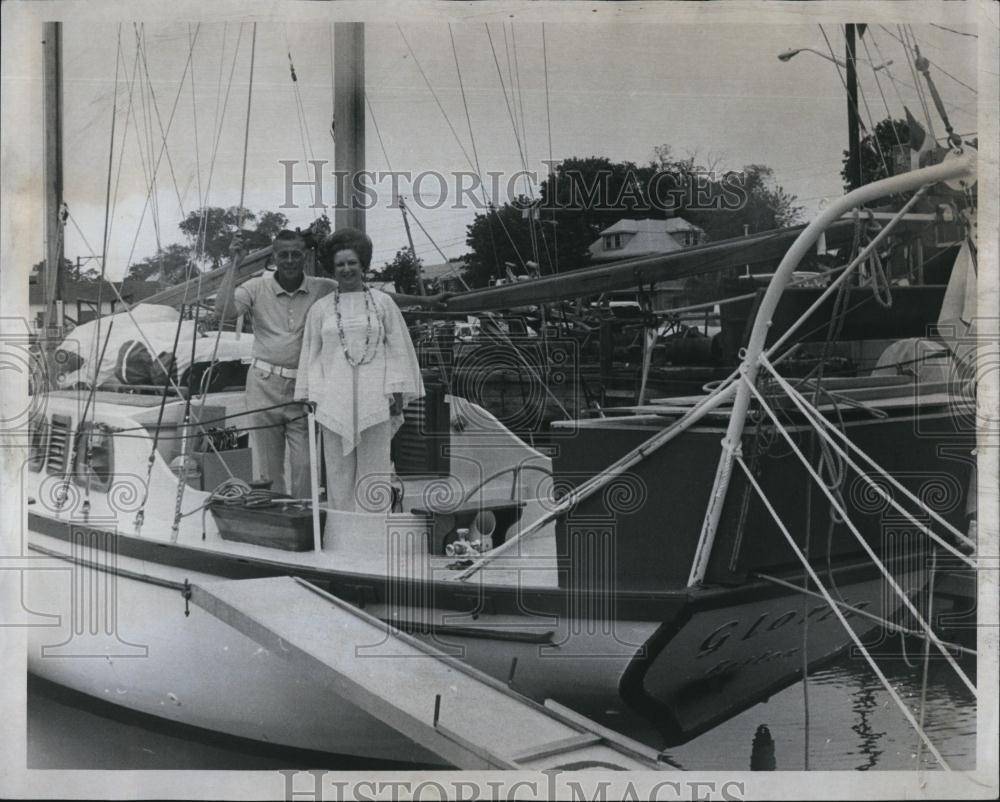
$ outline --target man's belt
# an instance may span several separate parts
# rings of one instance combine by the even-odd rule
[[[260,359],[254,358],[251,363],[252,366],[260,369],[269,373],[275,374],[288,379],[293,379],[297,378],[297,369],[281,367],[267,362]]]

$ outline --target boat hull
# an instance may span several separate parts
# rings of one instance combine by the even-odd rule
[[[840,652],[850,640],[828,608],[810,598],[807,611],[799,594],[772,585],[643,595],[616,603],[599,596],[584,598],[560,589],[521,589],[424,581],[401,588],[399,580],[275,564],[250,566],[235,555],[218,555],[209,574],[194,570],[182,547],[92,529],[87,553],[72,548],[71,530],[79,541],[80,528],[34,516],[33,549],[51,556],[52,570],[25,573],[27,609],[55,617],[56,625],[30,628],[29,670],[47,680],[131,710],[238,737],[308,750],[430,765],[440,761],[372,716],[304,679],[280,658],[184,600],[186,583],[208,583],[241,578],[296,573],[498,679],[537,701],[552,698],[656,748],[683,742],[794,681],[802,674],[802,615],[810,614],[809,666],[815,666]],[[848,601],[878,614],[894,611],[882,603],[882,583],[870,567],[862,574],[842,576],[839,585]],[[395,659],[391,639],[371,644],[344,644],[358,653],[359,672],[367,659]],[[405,604],[415,599],[434,599],[433,604]],[[863,620],[857,630],[865,634],[873,625]]]

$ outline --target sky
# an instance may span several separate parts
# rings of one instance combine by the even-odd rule
[[[642,163],[652,159],[655,145],[669,144],[675,154],[730,170],[752,163],[770,165],[779,184],[798,198],[808,219],[827,198],[841,193],[841,152],[847,147],[846,98],[841,69],[820,54],[844,56],[843,28],[840,24],[735,25],[545,23],[527,22],[452,25],[442,22],[366,25],[367,169],[377,171],[515,173],[525,165],[544,179],[546,159],[596,155]],[[64,250],[69,259],[102,253],[112,122],[115,126],[107,277],[121,279],[130,263],[153,254],[159,245],[185,241],[176,224],[200,205],[236,206],[240,197],[249,86],[252,26],[235,22],[124,22],[80,20],[64,24],[65,198],[70,211]],[[305,226],[317,215],[304,189],[294,191],[299,209],[285,209],[284,160],[334,160],[330,23],[259,23],[256,34],[244,206],[285,212],[293,225]],[[975,29],[956,22],[946,29],[925,24],[911,26],[958,132],[976,131],[976,93],[976,51]],[[921,107],[896,25],[873,25],[858,48],[858,58],[894,62],[876,73],[864,62],[859,67],[863,121],[902,116],[904,103],[922,120]],[[474,208],[454,208],[454,191],[439,209],[420,208],[440,197],[439,183],[426,179],[420,199],[404,181],[401,188],[416,219],[448,257],[462,255]],[[375,244],[374,267],[390,259],[407,242],[401,216],[384,190],[366,222]],[[28,117],[35,118],[30,98],[42,99],[37,75],[19,74],[8,59],[3,80],[21,82]],[[417,223],[413,227],[417,253],[428,264],[443,260]],[[42,230],[26,250],[34,263],[42,258]],[[152,203],[147,202],[151,166],[160,152]],[[784,63],[776,55],[791,48],[813,48]],[[523,134],[520,145],[513,132],[511,112]],[[137,60],[137,38],[141,35],[145,60]],[[290,81],[289,53],[298,81]],[[31,158],[41,160],[41,138]],[[934,113],[936,134],[944,127]]]

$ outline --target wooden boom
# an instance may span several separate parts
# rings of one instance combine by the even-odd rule
[[[803,229],[802,225],[744,237],[735,238],[664,254],[654,255],[585,268],[512,285],[471,291],[454,295],[447,302],[448,311],[465,312],[505,309],[634,288],[655,282],[705,274],[736,266],[780,258]],[[836,247],[848,243],[853,233],[853,221],[837,222],[826,231],[827,247]]]
[[[185,303],[193,303],[215,294],[221,285],[230,265],[225,265],[175,286],[165,289],[138,302],[142,304],[155,304],[175,306]],[[263,249],[252,251],[246,255],[237,269],[237,284],[241,283],[263,268],[273,249],[269,246]]]

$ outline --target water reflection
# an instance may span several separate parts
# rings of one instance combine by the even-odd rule
[[[885,731],[876,731],[871,725],[871,715],[877,703],[875,689],[861,687],[853,695],[853,701],[852,708],[857,717],[856,723],[852,724],[851,729],[860,737],[858,751],[863,755],[867,755],[868,761],[855,767],[860,771],[876,767],[883,750],[876,748],[881,738],[885,735]]]
[[[809,677],[810,715],[809,739],[809,766],[811,770],[911,770],[940,768],[925,748],[918,767],[918,746],[920,739],[865,660],[847,655]],[[774,742],[774,761],[778,770],[802,770],[805,765],[805,735],[802,685],[797,683],[687,744],[667,750],[672,758],[689,770],[723,770],[750,766],[753,738],[760,725],[767,725]],[[975,767],[976,731],[976,707],[974,698],[943,659],[932,658],[929,665],[926,698],[924,702],[924,730],[951,768],[964,771]],[[879,668],[918,721],[921,703],[922,660],[912,660],[914,667],[910,669],[903,660],[876,657]],[[975,667],[963,665],[968,674]]]

